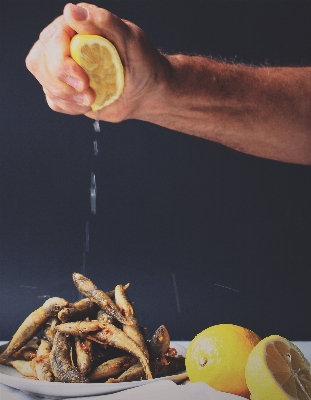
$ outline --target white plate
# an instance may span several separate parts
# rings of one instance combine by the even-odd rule
[[[51,382],[47,382],[29,379],[25,378],[18,372],[14,368],[0,364],[0,383],[13,388],[42,397],[59,398],[78,397],[100,395],[105,394],[109,394],[131,388],[152,383],[161,380],[171,380],[177,383],[186,379],[188,374],[182,373],[175,375],[155,379],[120,383],[73,383]],[[179,355],[185,356],[186,352],[185,348],[174,342],[171,342],[171,347],[176,349]],[[6,345],[7,344],[0,346],[0,353],[5,349]]]

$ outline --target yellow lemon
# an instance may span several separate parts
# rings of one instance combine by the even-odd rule
[[[195,337],[190,343],[186,353],[186,369],[191,382],[204,382],[215,389],[220,391],[234,394],[249,398],[249,392],[245,378],[245,366],[251,351],[260,340],[260,337],[251,330],[236,325],[228,324],[218,324],[210,327],[204,330]]]
[[[276,335],[272,335],[259,342],[252,351],[247,362],[245,374],[247,384],[251,393],[251,400],[311,400],[311,366],[297,346],[281,336]]]
[[[112,43],[103,37],[95,35],[77,34],[71,39],[70,48],[71,57],[83,68],[88,75],[90,80],[90,87],[96,92],[96,99],[92,106],[92,111],[97,111],[118,99],[123,91],[124,85],[124,73],[123,66],[118,53],[116,49]]]

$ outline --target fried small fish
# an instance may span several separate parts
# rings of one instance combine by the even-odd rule
[[[142,348],[125,333],[120,329],[113,325],[114,324],[101,324],[104,325],[101,330],[95,333],[90,334],[88,337],[97,341],[126,351],[138,358],[142,365],[144,369],[145,373],[147,379],[152,379],[152,376],[149,365],[149,360]]]
[[[57,297],[47,299],[44,304],[39,308],[32,312],[24,321],[13,336],[7,347],[4,352],[0,356],[0,363],[4,363],[13,353],[17,351],[22,347],[36,334],[42,329],[50,317],[54,316],[64,307],[68,306],[68,301]]]
[[[72,383],[79,382],[79,383],[88,382],[84,375],[80,373],[80,372],[76,367],[72,366],[71,359],[70,351],[71,347],[69,343],[69,339],[67,335],[60,332],[56,332],[52,349],[50,355],[50,361],[55,380],[62,382]]]
[[[90,321],[82,321],[70,322],[61,324],[56,327],[56,331],[59,332],[69,334],[76,336],[80,336],[85,337],[88,333],[98,331],[105,327],[105,324],[97,320],[94,320]]]
[[[122,356],[111,359],[106,361],[95,368],[91,372],[88,376],[89,381],[95,381],[102,380],[120,375],[122,373],[130,367],[137,362],[136,357],[125,355],[127,356]],[[143,369],[141,366],[142,370],[142,374],[145,374]]]
[[[169,333],[167,329],[164,325],[161,325],[155,332],[152,337],[149,343],[148,344],[150,356],[152,358],[156,358],[160,357],[165,354],[169,350],[170,342],[170,337]]]
[[[141,364],[140,362],[136,362],[135,364],[131,366],[117,378],[109,378],[106,383],[114,383],[129,382],[136,381],[144,379],[144,369]]]
[[[39,345],[36,358],[34,358],[34,363],[37,376],[38,380],[51,382],[54,381],[54,376],[52,370],[50,361],[49,357],[51,350],[51,345],[48,340],[42,339],[41,340],[40,345]]]
[[[158,378],[168,376],[179,373],[185,371],[185,357],[166,357],[161,359],[155,359],[150,361],[150,367],[152,372],[153,378]],[[137,362],[118,377],[116,378],[109,378],[106,383],[113,383],[128,382],[140,380],[145,379],[144,370],[140,362]]]
[[[73,281],[79,291],[93,302],[99,305],[99,307],[103,310],[109,315],[116,319],[121,323],[126,324],[131,324],[123,316],[115,304],[107,294],[103,291],[98,288],[91,280],[79,273],[73,273]]]
[[[128,322],[131,320],[132,324],[123,325],[123,331],[133,340],[139,345],[149,359],[149,352],[148,354],[147,344],[136,316],[134,308],[125,290],[122,285],[117,285],[115,288],[115,301],[117,306]]]
[[[96,313],[99,308],[97,304],[93,302],[88,298],[84,298],[64,308],[58,313],[58,317],[61,321],[63,323],[85,319],[87,316],[91,316],[95,317]]]
[[[76,361],[77,367],[80,372],[81,373],[86,376],[90,371],[92,367],[93,357],[93,342],[90,340],[86,338],[82,338],[78,336],[75,336],[75,345]]]

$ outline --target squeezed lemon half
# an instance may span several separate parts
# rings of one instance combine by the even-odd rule
[[[99,110],[111,104],[119,98],[123,91],[124,87],[124,69],[118,52],[112,43],[106,39],[97,35],[77,34],[71,39],[70,48],[71,57],[83,68],[89,77],[90,83],[90,87],[96,92],[96,98],[91,107],[94,112]]]
[[[255,346],[248,359],[245,370],[246,381],[251,394],[251,400],[311,400],[311,366],[297,346],[296,346],[288,340],[278,335],[273,335],[264,339]]]

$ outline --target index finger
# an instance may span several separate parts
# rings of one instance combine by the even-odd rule
[[[63,16],[62,15],[58,17],[53,21],[53,22],[43,29],[39,36],[39,38],[40,42],[44,45],[52,38],[59,35],[59,31],[66,35],[71,39],[76,33],[66,22]]]

